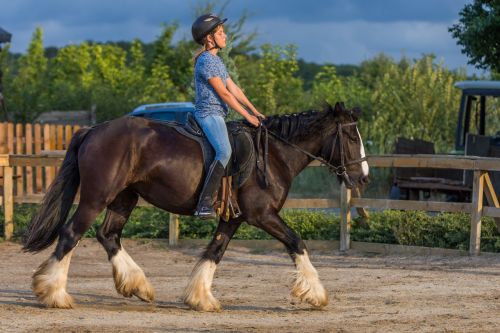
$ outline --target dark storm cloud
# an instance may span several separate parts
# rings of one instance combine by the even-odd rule
[[[380,22],[403,21],[426,21],[431,22],[450,21],[457,17],[457,13],[463,6],[463,1],[451,0],[422,0],[418,1],[400,0],[312,0],[308,1],[300,0],[284,0],[280,1],[260,0],[234,0],[229,2],[226,13],[230,16],[238,17],[244,9],[252,13],[254,19],[282,18],[298,22],[334,22],[358,20]],[[176,20],[186,24],[192,20],[194,9],[199,2],[195,1],[167,0],[119,0],[115,1],[93,0],[48,0],[44,1],[26,0],[5,0],[1,2],[0,19],[3,25],[7,22],[14,26],[21,26],[37,21],[56,20],[69,26],[119,22],[131,20],[149,20],[157,22]]]
[[[101,24],[105,23],[109,24],[118,23],[126,21],[139,20],[158,22],[187,19],[190,15],[191,10],[189,2],[176,0],[145,0],[141,1],[133,0],[119,0],[115,1],[95,0],[48,0],[44,1],[28,0],[17,0],[13,1],[0,1],[1,5],[0,14],[0,22],[5,25],[6,21],[15,26],[20,26],[42,21],[52,20],[60,22],[66,26],[85,26],[95,24]]]
[[[243,8],[251,8],[251,12],[260,18],[284,18],[292,21],[316,23],[321,22],[337,22],[359,20],[373,22],[416,21],[422,21],[435,22],[450,21],[456,18],[459,11],[463,6],[463,1],[451,0],[422,0],[418,1],[402,0],[323,0],[319,1],[311,0],[307,1],[301,0],[278,1],[262,0],[231,1],[230,12],[235,14]]]
[[[257,41],[283,45],[291,43],[298,45],[298,56],[310,61],[337,63],[357,63],[383,52],[398,59],[402,54],[412,57],[418,57],[425,53],[434,53],[452,68],[466,65],[466,60],[447,31],[447,27],[457,20],[459,11],[469,0],[329,0],[233,0],[228,3],[224,14],[230,19],[238,19],[245,10],[251,15],[245,28],[249,31],[256,29],[260,34]],[[44,29],[44,42],[46,46],[62,46],[87,40],[104,41],[130,40],[137,38],[150,43],[161,31],[161,24],[165,22],[178,22],[180,26],[176,38],[189,37],[195,9],[201,1],[161,0],[0,0],[0,26],[14,34],[11,49],[15,52],[25,52],[35,27],[40,26]]]

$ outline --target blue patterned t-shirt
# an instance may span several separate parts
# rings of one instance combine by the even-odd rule
[[[195,76],[195,117],[205,117],[209,115],[220,115],[223,117],[227,116],[228,110],[227,106],[213,88],[208,81],[211,78],[216,77],[220,77],[225,85],[227,84],[228,72],[222,60],[217,56],[205,50],[198,58],[195,65],[194,78]]]

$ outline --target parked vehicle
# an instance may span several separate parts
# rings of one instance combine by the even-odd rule
[[[193,113],[195,109],[193,103],[189,102],[168,102],[166,103],[148,104],[137,107],[130,115],[133,116],[141,117],[163,121],[174,121],[180,123],[187,123],[188,113]]]
[[[458,115],[455,139],[455,150],[451,153],[469,156],[500,157],[500,81],[462,81],[456,83],[455,87],[462,90],[462,95]],[[398,198],[417,200],[422,197],[428,197],[432,191],[447,193],[449,201],[469,201],[472,188],[472,174],[468,171],[439,169],[411,169],[397,168],[394,170],[393,185],[391,192],[391,198],[400,199]],[[422,140],[411,140],[403,138],[399,138],[396,143],[395,154],[434,154],[434,143]],[[490,177],[497,193],[500,192],[500,172],[491,172]]]

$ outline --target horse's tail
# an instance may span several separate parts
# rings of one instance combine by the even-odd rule
[[[23,250],[29,252],[37,252],[47,248],[56,240],[60,228],[64,225],[76,195],[80,182],[80,176],[78,168],[78,150],[90,129],[86,128],[80,130],[75,133],[71,141],[62,165],[55,179],[50,186],[42,201],[41,206],[38,211],[32,218],[29,226],[23,237]]]

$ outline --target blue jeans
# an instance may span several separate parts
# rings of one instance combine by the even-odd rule
[[[216,154],[215,156],[215,160],[219,160],[222,165],[226,167],[231,157],[232,152],[229,140],[228,135],[226,124],[223,117],[218,115],[209,115],[204,117],[195,117],[197,121],[201,127],[208,140],[214,149]]]

